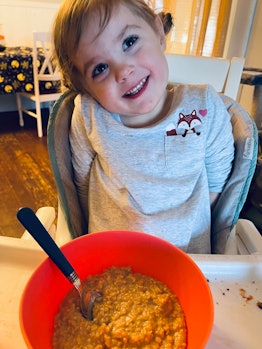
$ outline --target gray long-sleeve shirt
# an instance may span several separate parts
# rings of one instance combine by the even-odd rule
[[[142,128],[128,128],[121,123],[119,116],[108,112],[88,96],[78,95],[75,100],[75,109],[73,115],[70,134],[70,142],[76,183],[82,207],[88,218],[90,232],[105,230],[126,230],[143,231],[160,237],[174,244],[189,253],[210,253],[210,207],[209,192],[221,192],[230,173],[234,154],[233,136],[230,118],[221,99],[211,86],[171,86],[167,87],[173,89],[173,100],[168,115],[155,125]]]

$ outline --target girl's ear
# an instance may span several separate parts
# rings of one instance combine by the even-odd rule
[[[160,44],[163,50],[164,52],[166,48],[166,36],[165,36],[163,23],[159,15],[157,15],[155,21],[156,30],[160,40]]]

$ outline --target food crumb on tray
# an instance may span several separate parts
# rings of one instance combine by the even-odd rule
[[[240,288],[240,294],[242,298],[246,300],[246,302],[247,302],[253,299],[253,296],[251,295],[246,295],[246,290],[242,288]]]
[[[260,301],[259,302],[258,300],[257,305],[261,310],[262,308],[262,302]]]

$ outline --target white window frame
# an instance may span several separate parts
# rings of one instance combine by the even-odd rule
[[[223,55],[224,58],[239,57],[245,57],[253,21],[257,3],[257,0],[233,0],[230,14],[228,30]]]

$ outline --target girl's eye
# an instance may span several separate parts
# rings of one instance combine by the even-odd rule
[[[128,38],[124,40],[123,44],[123,48],[124,52],[126,50],[135,44],[135,43],[138,39],[138,36],[132,36],[128,37]]]
[[[100,63],[102,64],[98,64],[94,69],[92,72],[92,78],[94,78],[102,73],[108,68],[108,64]]]

